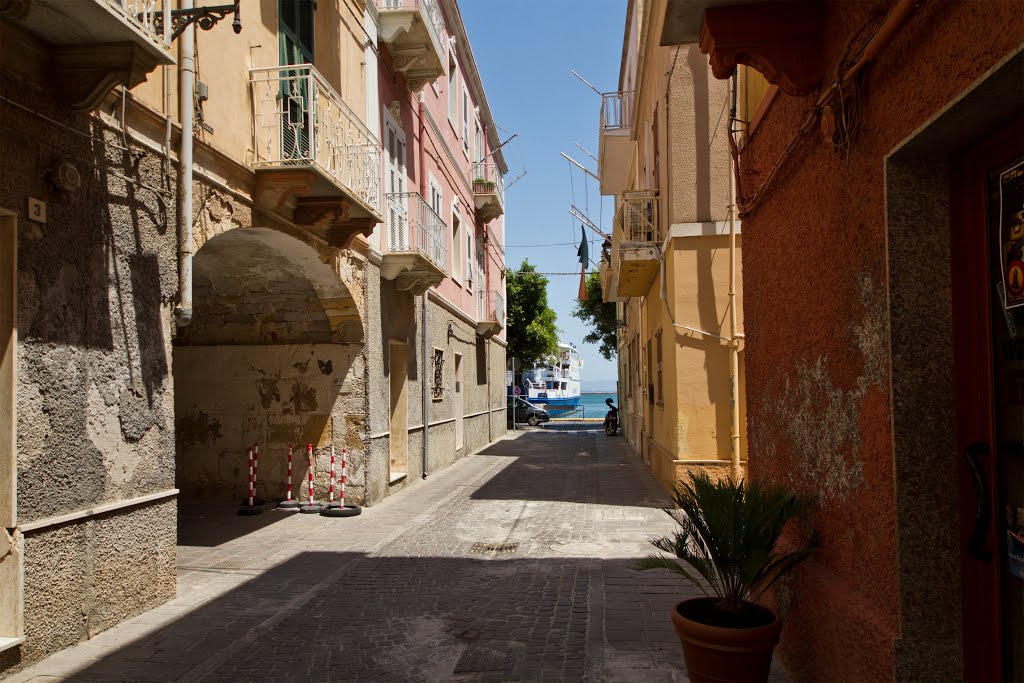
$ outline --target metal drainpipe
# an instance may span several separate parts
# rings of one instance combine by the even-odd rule
[[[740,442],[738,375],[739,366],[738,361],[739,346],[738,327],[738,316],[736,298],[736,239],[735,226],[736,197],[735,174],[729,172],[729,290],[730,332],[729,339],[730,375],[729,383],[730,401],[732,478],[738,483],[742,477]],[[734,70],[731,85],[731,89],[730,136],[732,123],[736,116],[737,78]],[[731,167],[732,159],[730,150],[729,162]]]
[[[193,173],[193,126],[194,110],[195,34],[194,24],[190,23],[183,32],[179,46],[179,95],[180,119],[182,131],[179,158],[179,191],[178,200],[179,245],[179,293],[176,318],[178,327],[188,326],[192,318],[192,268],[193,246],[192,219],[193,197],[192,189]],[[193,0],[181,0],[180,9],[188,10],[193,8]],[[169,24],[165,24],[165,31],[171,30]]]
[[[425,290],[422,296],[422,331],[421,335],[422,345],[423,369],[421,373],[423,435],[422,465],[422,478],[427,479],[429,472],[429,406],[428,383],[429,379],[428,338],[428,295]],[[421,198],[427,198],[427,184],[425,140],[426,130],[424,116],[425,105],[422,93],[419,93],[419,118],[420,186]]]

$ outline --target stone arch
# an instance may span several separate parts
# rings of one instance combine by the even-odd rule
[[[349,437],[349,425],[363,416],[363,359],[362,273],[359,261],[297,229],[262,227],[245,228],[236,225],[215,234],[205,233],[193,260],[193,316],[190,324],[178,330],[173,353],[176,435],[176,481],[184,499],[202,499],[236,503],[246,496],[248,485],[246,454],[251,445],[260,443],[257,495],[270,502],[283,496],[287,479],[286,456],[289,444],[295,445],[294,493],[307,474],[305,444],[314,446],[316,491],[321,495],[326,484],[330,447],[348,447],[353,461],[362,454]]]

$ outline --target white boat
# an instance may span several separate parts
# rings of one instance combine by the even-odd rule
[[[541,406],[553,417],[576,410],[579,403],[581,394],[580,373],[583,363],[575,346],[561,341],[558,345],[558,355],[550,359],[548,363],[536,365],[532,371],[524,372],[523,381],[523,397],[531,403]]]

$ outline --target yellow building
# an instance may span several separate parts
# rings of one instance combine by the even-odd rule
[[[743,474],[746,433],[744,409],[739,221],[733,224],[735,248],[730,250],[730,156],[728,139],[731,103],[731,84],[715,79],[697,45],[661,47],[663,0],[630,0],[627,13],[618,92],[603,95],[599,160],[602,195],[614,195],[616,208],[611,246],[602,257],[601,275],[605,300],[619,302],[619,390],[626,438],[667,489],[688,470],[699,467],[721,474]]]

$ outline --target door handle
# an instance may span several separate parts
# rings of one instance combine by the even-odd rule
[[[984,468],[978,457],[989,452],[988,444],[983,442],[976,442],[967,446],[964,452],[964,457],[970,470],[976,493],[976,509],[973,529],[966,548],[969,555],[978,560],[986,561],[991,559],[991,553],[984,549],[983,545],[989,526],[990,495],[984,474]]]

